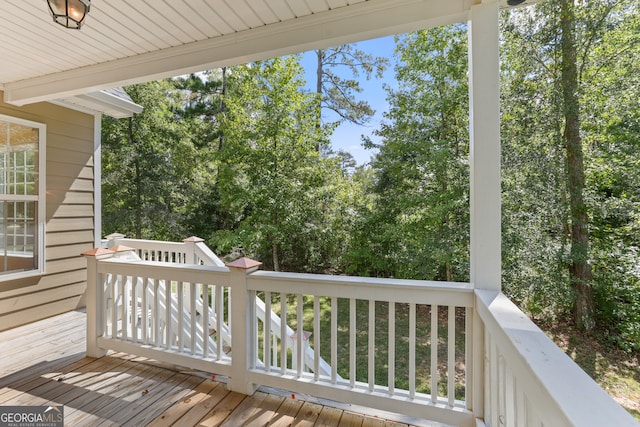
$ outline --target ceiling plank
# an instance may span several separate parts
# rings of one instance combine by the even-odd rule
[[[229,2],[229,7],[233,9],[234,14],[239,17],[241,17],[242,21],[246,24],[247,28],[255,28],[264,25],[265,23],[254,11],[250,6],[246,0],[234,0]]]
[[[279,21],[278,17],[274,13],[267,3],[263,0],[247,0],[249,6],[257,15],[261,17],[263,24],[271,24]]]
[[[169,42],[173,46],[190,42],[194,40],[180,27],[171,19],[171,16],[165,16],[154,7],[158,3],[152,3],[148,5],[137,0],[130,1],[127,1],[128,6],[137,12],[135,16],[144,16],[152,25],[161,30],[160,34],[165,33],[178,42]],[[165,41],[170,41],[165,39]]]
[[[306,2],[308,6],[313,13],[319,13],[326,10],[331,8],[325,0],[306,0]]]
[[[97,3],[105,14],[98,14],[97,19],[93,19],[94,15],[86,19],[91,19],[96,22],[91,22],[92,29],[100,26],[109,30],[119,32],[126,35],[126,39],[130,41],[147,47],[147,49],[159,49],[181,44],[181,42],[171,34],[149,18],[146,13],[142,13],[138,10],[129,2],[125,2],[115,8],[110,1]],[[109,22],[103,23],[98,21],[101,16],[109,17]]]
[[[334,9],[338,7],[342,7],[347,5],[347,1],[345,0],[328,0],[328,4],[330,8]]]
[[[211,8],[204,0],[185,0],[185,7],[181,8],[181,12],[192,25],[203,30],[209,37],[221,35],[235,31],[222,16],[216,8]]]
[[[285,0],[273,0],[269,2],[267,7],[270,7],[276,15],[278,17],[279,21],[283,21],[296,18],[295,16]],[[266,4],[265,0],[261,0],[262,2]]]
[[[204,30],[192,25],[188,18],[184,17],[185,9],[183,8],[176,9],[173,4],[168,4],[163,0],[157,0],[153,2],[150,2],[152,7],[156,9],[161,15],[167,18],[175,25],[183,29],[192,40],[204,40],[207,36]]]
[[[293,12],[296,17],[300,17],[309,15],[312,13],[311,11],[304,1],[292,0],[287,0],[288,5],[289,7]]]

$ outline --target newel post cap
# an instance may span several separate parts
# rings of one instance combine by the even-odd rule
[[[104,237],[107,238],[105,239],[112,240],[121,239],[125,237],[127,237],[123,234],[119,233],[115,232],[117,233],[112,233]]]
[[[82,256],[87,257],[101,257],[109,255],[110,256],[112,255],[116,252],[110,249],[100,248],[94,248],[94,249],[81,253]]]
[[[227,267],[247,270],[250,269],[261,266],[262,264],[261,262],[257,261],[251,259],[246,257],[243,257],[227,264],[226,265]]]
[[[199,237],[195,236],[192,236],[182,240],[186,243],[189,242],[193,242],[195,243],[204,242],[205,240]]]

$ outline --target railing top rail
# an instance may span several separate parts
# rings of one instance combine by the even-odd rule
[[[154,261],[133,261],[129,259],[109,258],[108,259],[98,260],[98,273],[104,273],[119,274],[137,277],[151,277],[169,280],[198,283],[208,283],[224,281],[223,285],[227,283],[230,270],[226,267],[202,265],[182,264]]]
[[[592,426],[639,426],[634,418],[617,403],[570,358],[558,347],[512,302],[501,292],[486,290],[475,290],[478,312],[485,325],[485,330],[491,335],[503,354],[515,376],[521,374],[525,380],[518,383],[528,389],[528,395],[555,425]],[[559,423],[562,418],[566,423]]]
[[[225,266],[224,262],[216,255],[210,249],[207,245],[201,242],[195,244],[195,249],[194,247],[195,252],[205,263],[214,265],[219,266]]]
[[[473,286],[468,283],[426,281],[397,279],[359,277],[351,276],[339,276],[261,271],[256,271],[248,276],[248,286],[250,290],[305,294],[306,295],[318,295],[345,298],[368,299],[397,302],[414,302],[418,304],[427,304],[450,305],[473,307]]]
[[[202,262],[207,265],[224,266],[224,264],[220,258],[212,252],[204,242],[197,238],[186,239],[182,242],[159,241],[153,240],[137,239],[122,237],[116,239],[108,240],[106,239],[102,241],[102,246],[107,247],[116,244],[127,246],[139,251],[154,251],[174,253],[192,253],[200,259],[194,263]]]
[[[118,243],[132,247],[136,249],[152,249],[173,248],[177,249],[180,248],[184,248],[185,244],[181,242],[158,241],[152,240],[137,239],[125,238],[121,238],[123,239],[118,239]]]
[[[277,272],[260,270],[252,273],[252,277],[259,277],[266,280],[288,281],[316,283],[324,283],[372,287],[396,287],[442,289],[461,292],[473,292],[473,287],[472,283],[417,280],[389,278],[377,278],[357,276],[345,276],[321,274]]]

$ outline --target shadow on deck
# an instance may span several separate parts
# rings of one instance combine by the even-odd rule
[[[64,425],[191,426],[396,426],[435,426],[439,424],[375,410],[291,394],[280,390],[262,388],[251,397],[228,391],[223,379],[198,371],[187,371],[151,360],[121,353],[113,353],[98,359],[85,357],[85,334],[86,314],[76,311],[6,331],[0,332],[0,345],[2,352],[0,363],[0,406],[64,405]]]

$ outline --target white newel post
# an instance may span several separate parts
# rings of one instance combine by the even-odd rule
[[[185,245],[185,259],[182,261],[188,264],[196,265],[196,244],[205,240],[196,236],[192,236],[183,240],[183,244]],[[186,305],[190,313],[195,313],[195,307],[192,307],[192,302],[200,295],[201,289],[200,287],[201,285],[197,283],[187,287],[186,294]],[[191,293],[195,288],[195,296]]]
[[[106,236],[105,237],[107,240],[107,248],[118,245],[118,241],[126,237],[124,234],[118,233],[113,233]]]
[[[248,371],[253,368],[256,358],[254,345],[256,341],[255,291],[248,291],[247,282],[248,275],[257,270],[262,263],[246,258],[241,258],[226,265],[230,269],[231,307],[231,336],[233,337],[231,374],[227,383],[227,388],[232,391],[244,394],[252,395],[258,387],[248,380]]]
[[[99,348],[97,341],[98,337],[102,336],[105,328],[104,297],[103,285],[98,274],[97,269],[98,260],[112,257],[115,252],[108,249],[97,248],[81,254],[87,259],[87,278],[86,301],[86,317],[87,321],[86,344],[86,350],[87,356],[99,358],[107,354],[106,350]]]
[[[195,236],[191,236],[191,237],[184,239],[183,242],[186,248],[186,258],[185,262],[188,264],[196,264],[196,247],[197,243],[204,242],[204,239]]]
[[[476,289],[501,291],[501,181],[500,122],[498,4],[497,0],[483,0],[481,4],[471,6],[468,26],[469,58],[470,145],[470,271],[471,281]],[[485,408],[490,397],[485,394],[486,369],[484,326],[475,309],[473,316],[471,359],[471,409],[478,421],[485,420],[488,426],[492,424],[491,415]]]

